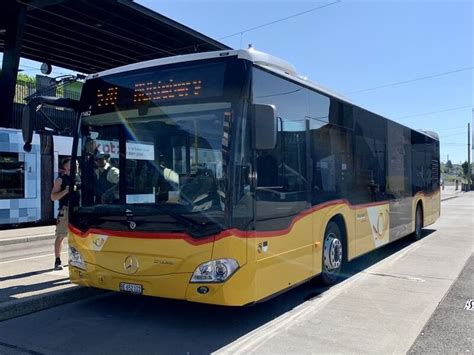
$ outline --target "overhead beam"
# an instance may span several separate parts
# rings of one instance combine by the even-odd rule
[[[4,48],[2,71],[0,75],[0,127],[11,127],[13,103],[15,92],[16,81],[19,65],[24,25],[26,17],[26,6],[18,3],[14,0],[5,0],[2,5],[3,17],[3,22],[5,25]]]
[[[65,0],[29,0],[31,1],[26,1],[24,2],[28,4],[28,11],[30,11],[39,8],[44,8],[50,6],[59,4],[63,2],[65,2]]]

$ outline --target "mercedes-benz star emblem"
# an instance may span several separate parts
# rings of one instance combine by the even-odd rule
[[[138,259],[134,256],[130,256],[132,255],[128,256],[127,256],[124,262],[124,268],[126,273],[129,274],[133,274],[137,272],[139,268],[139,264]]]

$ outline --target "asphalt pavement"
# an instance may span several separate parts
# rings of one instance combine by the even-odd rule
[[[429,324],[433,317],[439,318],[437,311],[441,312],[443,318],[446,314],[443,307],[438,307],[451,289],[456,295],[455,307],[462,311],[467,298],[474,298],[471,275],[459,276],[474,252],[474,193],[461,193],[457,198],[445,199],[441,206],[443,215],[437,222],[423,230],[424,238],[397,251],[382,260],[362,269],[341,283],[249,333],[221,349],[217,353],[261,354],[304,353],[342,353],[405,354],[411,350],[415,353],[462,353],[474,351],[472,340],[467,338],[474,328],[473,312],[466,314],[466,323],[455,321],[456,316],[444,318],[448,323],[443,327]],[[461,342],[451,341],[445,344],[443,349],[434,343],[425,350],[420,334],[426,329],[432,338],[446,339],[456,332],[466,339]],[[467,286],[462,292],[455,286],[456,282]],[[377,256],[378,250],[366,256]]]
[[[62,260],[66,267],[59,271],[53,270],[54,264],[54,225],[45,227],[27,228],[5,231],[0,231],[0,240],[7,242],[0,245],[0,321],[39,311],[86,297],[95,296],[103,291],[80,287],[70,283],[67,264],[68,257],[67,250],[67,239],[63,245]]]
[[[474,349],[474,257],[471,255],[468,262],[459,276],[439,305],[431,317],[410,349],[409,354],[427,354],[472,353]]]

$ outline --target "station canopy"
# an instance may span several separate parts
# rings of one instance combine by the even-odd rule
[[[20,57],[50,64],[86,74],[141,61],[183,54],[229,49],[229,47],[198,32],[130,0],[17,0],[17,3],[27,6]],[[0,22],[0,50],[4,51],[4,32]]]

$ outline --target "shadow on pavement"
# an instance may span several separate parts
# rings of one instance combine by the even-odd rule
[[[14,275],[12,275],[4,277],[0,277],[0,282],[5,281],[25,278],[36,275],[39,275],[51,272],[53,271],[53,268],[48,268],[50,269],[39,270],[25,273]]]
[[[27,301],[29,297],[34,297],[40,295],[54,295],[62,290],[53,290],[53,288],[70,283],[68,275],[62,271],[54,271],[52,267],[47,269],[32,271],[19,274],[0,277],[0,282],[2,282],[0,289],[0,303],[21,299]],[[5,283],[9,281],[7,288]],[[30,294],[32,295],[25,296],[25,294]]]
[[[69,277],[64,278],[47,281],[39,282],[26,285],[16,285],[0,289],[0,302],[5,302],[13,300],[18,300],[19,298],[26,299],[34,296],[19,297],[20,295],[30,293],[34,293],[35,296],[39,293],[42,295],[51,295],[59,291],[49,290],[55,287],[70,283],[69,282]]]
[[[351,276],[366,269],[389,256],[407,247],[415,242],[412,236],[409,235],[394,242],[390,244],[384,246],[363,256],[356,259],[347,265],[346,269],[347,277]],[[429,236],[436,231],[432,229],[422,229],[422,239],[429,237]]]

